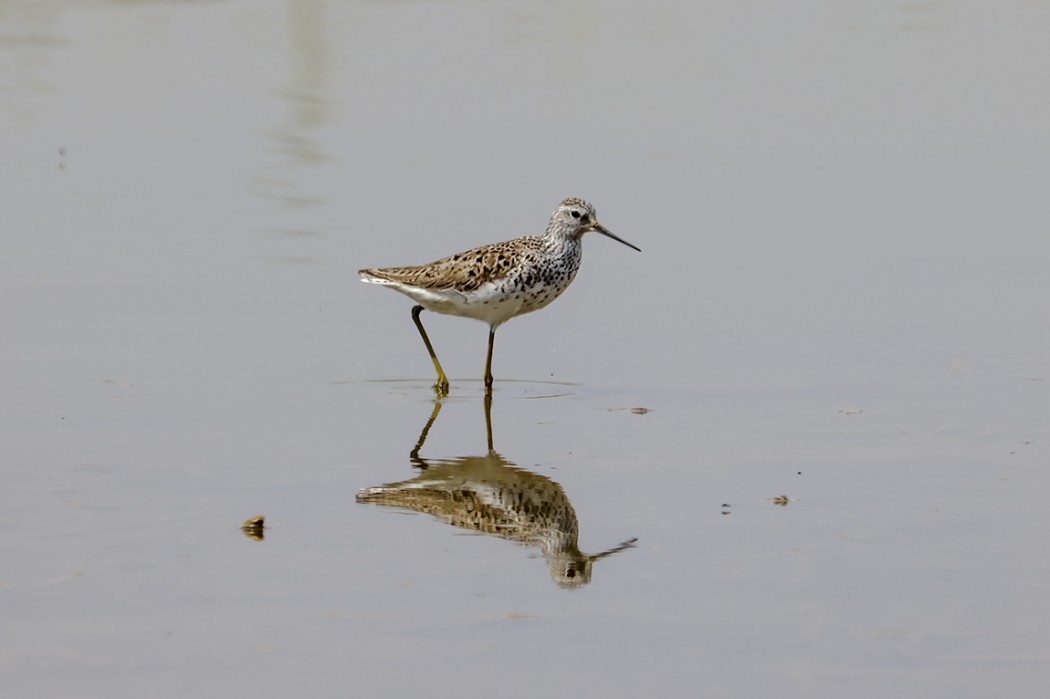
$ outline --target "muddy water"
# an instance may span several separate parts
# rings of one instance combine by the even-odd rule
[[[1050,649],[1047,557],[1048,433],[1050,110],[1044,86],[1050,16],[1037,6],[921,3],[714,4],[381,2],[128,2],[7,2],[0,10],[0,189],[4,194],[0,292],[2,316],[0,542],[0,675],[19,696],[399,695],[495,686],[507,697],[550,692],[737,696],[1032,695],[1042,688]],[[427,328],[453,384],[451,396],[435,404],[430,364],[402,296],[356,282],[358,267],[422,263],[472,246],[538,231],[564,196],[593,200],[603,224],[644,252],[590,236],[578,280],[553,306],[500,328],[494,364],[497,385],[487,417],[481,382],[487,329],[479,323],[428,314]],[[266,517],[262,532],[239,527],[257,514]]]

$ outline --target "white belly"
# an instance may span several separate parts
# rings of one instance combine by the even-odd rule
[[[372,282],[386,285],[408,296],[428,310],[439,313],[477,319],[495,327],[514,317],[546,307],[562,293],[573,279],[569,278],[558,283],[537,285],[524,289],[506,280],[496,283],[485,284],[473,291],[465,293],[454,290],[430,290],[379,279],[365,279]]]

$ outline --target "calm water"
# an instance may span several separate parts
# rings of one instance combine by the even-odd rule
[[[834,2],[773,3],[445,2],[11,0],[0,6],[0,188],[2,194],[0,439],[0,683],[15,696],[449,696],[485,686],[503,695],[876,697],[1042,696],[1050,666],[1050,559],[1044,554],[1050,492],[1050,90],[1050,9],[1040,3]],[[562,197],[590,198],[603,224],[644,251],[590,235],[577,283],[552,307],[508,323],[497,337],[490,435],[481,388],[486,326],[429,314],[428,329],[454,387],[435,407],[430,364],[402,296],[356,282],[358,267],[420,263],[486,242],[540,231]],[[260,513],[268,523],[262,541],[246,536],[239,524]]]

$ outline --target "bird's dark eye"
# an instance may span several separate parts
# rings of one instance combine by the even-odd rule
[[[582,216],[581,215],[580,211],[576,210],[572,210],[570,215],[574,218],[578,219]]]

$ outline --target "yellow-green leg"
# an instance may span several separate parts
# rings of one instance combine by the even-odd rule
[[[493,378],[491,368],[495,332],[496,328],[495,326],[490,326],[486,365],[484,379],[485,388],[487,393],[491,393],[493,382]]]
[[[449,388],[449,382],[441,366],[434,350],[420,319],[420,313],[425,309],[420,305],[415,305],[412,310],[412,314],[413,320],[424,342],[438,375],[434,388],[439,397],[447,396]]]

